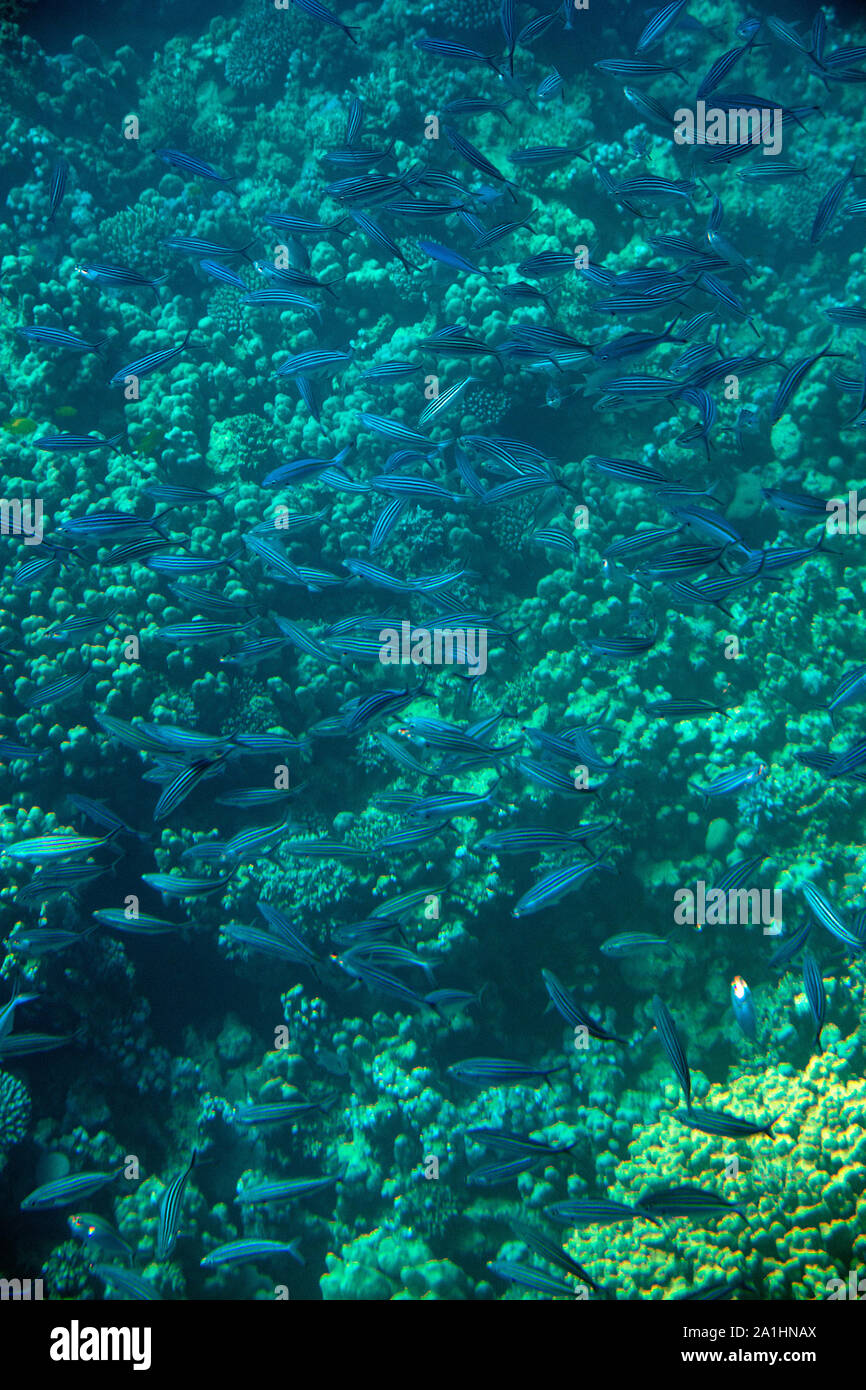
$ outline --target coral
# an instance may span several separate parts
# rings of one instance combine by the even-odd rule
[[[229,478],[259,479],[270,456],[272,434],[267,422],[260,415],[247,413],[242,415],[220,420],[211,429],[209,447],[209,452],[218,474],[222,472]]]
[[[631,1203],[648,1188],[689,1183],[712,1189],[729,1201],[742,1202],[746,1219],[731,1214],[706,1223],[675,1217],[666,1235],[644,1222],[572,1233],[567,1245],[570,1253],[619,1298],[666,1297],[707,1282],[741,1277],[762,1299],[813,1299],[826,1297],[828,1280],[863,1266],[866,1249],[866,1080],[854,1075],[846,1059],[829,1054],[812,1056],[801,1074],[788,1065],[769,1067],[755,1075],[739,1074],[700,1103],[750,1119],[774,1118],[773,1135],[740,1140],[715,1139],[681,1125],[668,1114],[640,1128],[628,1148],[628,1156],[616,1165],[608,1196]]]
[[[141,268],[142,272],[156,274],[162,267],[158,249],[160,240],[182,231],[166,206],[165,199],[161,198],[151,189],[146,189],[132,206],[124,207],[103,219],[100,228],[100,245],[106,257],[120,264],[131,265]]]
[[[231,39],[225,62],[225,77],[230,86],[242,92],[259,92],[283,78],[291,55],[298,41],[298,34],[291,21],[301,17],[296,10],[291,13],[275,7],[271,0],[249,0]]]
[[[198,64],[194,61],[192,40],[186,36],[169,39],[163,49],[156,51],[149,69],[140,104],[141,123],[154,147],[183,148],[184,139],[188,139],[197,110],[196,91],[196,72]]]
[[[210,292],[208,303],[208,315],[218,330],[226,336],[233,344],[244,332],[246,325],[245,311],[238,290],[229,285],[219,285]]]
[[[458,40],[465,31],[477,38],[481,33],[491,34],[498,29],[500,7],[496,0],[444,0],[444,3],[423,6],[421,10],[421,21],[428,25],[431,33],[440,34],[453,34]]]
[[[493,387],[485,385],[474,385],[467,389],[464,398],[464,407],[467,414],[475,417],[481,432],[489,432],[494,431],[510,407],[511,403],[508,393],[503,387]]]
[[[98,1296],[95,1290],[102,1291],[102,1285],[90,1273],[90,1257],[80,1241],[71,1240],[54,1247],[42,1267],[45,1291],[50,1298],[74,1301],[93,1300]]]
[[[0,1071],[0,1163],[7,1151],[24,1138],[30,1122],[31,1108],[30,1094],[24,1082],[10,1073]]]

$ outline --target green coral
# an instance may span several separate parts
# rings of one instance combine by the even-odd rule
[[[2,1165],[6,1152],[23,1139],[28,1129],[31,1113],[31,1103],[28,1089],[23,1081],[7,1072],[0,1072],[0,1165]]]

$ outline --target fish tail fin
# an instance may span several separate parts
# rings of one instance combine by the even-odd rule
[[[545,1083],[552,1088],[551,1076],[561,1071],[566,1071],[569,1069],[567,1063],[563,1063],[556,1067],[555,1067],[544,1073]]]

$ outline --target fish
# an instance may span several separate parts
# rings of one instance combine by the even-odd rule
[[[767,164],[755,165],[748,169],[739,172],[737,177],[749,185],[762,185],[785,181],[802,176],[808,178],[808,169],[804,166],[798,166],[772,158]]]
[[[305,1262],[300,1254],[298,1238],[289,1243],[266,1239],[249,1237],[225,1243],[216,1247],[200,1260],[200,1267],[208,1269],[266,1259],[276,1255],[288,1255],[302,1266]]]
[[[249,288],[246,282],[238,273],[216,261],[201,259],[199,263],[200,268],[207,276],[241,292],[245,295],[249,293]]]
[[[131,916],[125,908],[108,908],[95,910],[92,915],[97,923],[114,930],[133,935],[152,936],[168,934],[192,924],[183,922],[175,923],[144,913],[136,912]]]
[[[325,1108],[325,1102],[280,1101],[261,1104],[250,1104],[236,1107],[232,1115],[233,1121],[243,1126],[269,1126],[295,1122]]]
[[[510,124],[507,112],[507,103],[502,103],[480,98],[461,98],[450,101],[441,107],[442,112],[447,115],[470,115],[493,114],[500,115]]]
[[[91,343],[66,330],[54,327],[38,326],[17,326],[15,331],[28,342],[43,343],[84,355],[91,352],[101,355],[106,340],[103,338]]]
[[[0,739],[0,759],[7,762],[17,759],[29,760],[38,758],[40,754],[38,750],[32,749],[5,739]]]
[[[38,709],[44,706],[59,703],[71,698],[79,692],[87,682],[90,676],[90,670],[75,676],[64,676],[39,687],[35,690],[21,699],[28,709]]]
[[[486,177],[492,179],[496,182],[509,186],[509,182],[503,173],[473,145],[469,141],[453,128],[443,123],[441,129],[451,147],[467,162]]]
[[[668,1059],[676,1074],[683,1091],[688,1114],[692,1112],[691,1099],[691,1076],[685,1049],[675,1022],[663,1000],[656,993],[652,1001],[652,1011],[656,1030]]]
[[[575,1285],[533,1266],[526,1265],[516,1261],[500,1260],[488,1261],[488,1268],[503,1279],[540,1292],[550,1297],[562,1297],[574,1299],[576,1290]],[[587,1275],[583,1282],[588,1282]]]
[[[0,772],[7,780],[1,850],[7,989],[0,1005],[0,1064],[24,1138],[9,1169],[14,1203],[70,1160],[106,1185],[53,1211],[57,1239],[98,1298],[204,1297],[262,1296],[301,1256],[287,1201],[307,1198],[335,1238],[310,1243],[303,1290],[353,1291],[352,1237],[372,1231],[389,1291],[519,1298],[764,1298],[769,1290],[733,1249],[787,1224],[784,1195],[763,1184],[761,1204],[701,1171],[727,1138],[791,1137],[793,1074],[810,1051],[852,1051],[866,938],[853,811],[866,776],[854,545],[829,539],[866,421],[866,320],[857,274],[864,226],[856,87],[866,81],[866,34],[821,3],[796,24],[740,8],[728,29],[685,0],[644,0],[638,9],[468,0],[418,14],[317,0],[247,0],[228,24],[158,24],[148,85],[148,30],[116,6],[113,48],[141,106],[106,140],[108,62],[85,35],[47,65],[38,121],[39,30],[3,56],[9,199],[2,281],[8,330],[3,400],[5,596],[0,609]],[[738,897],[769,874],[792,892],[776,942],[667,930],[666,894],[679,880]],[[484,635],[485,670],[418,642],[405,686],[386,670],[402,628]],[[111,1177],[114,1155],[145,1142],[158,1206]],[[6,1244],[14,1268],[46,1255],[13,1220]],[[618,1288],[576,1265],[580,1247],[615,1258]],[[689,1262],[703,1225],[726,1256],[714,1273]],[[762,978],[760,960],[806,1021],[801,1039]],[[417,1186],[438,1151],[459,1191]],[[583,1040],[623,1051],[578,1077]],[[24,506],[42,510],[41,545],[22,551]],[[696,1157],[688,1175],[659,1159],[668,1138]],[[647,1272],[652,1247],[682,1274],[664,1287]],[[46,1261],[46,1296],[70,1293],[59,1261]],[[413,1228],[443,1269],[413,1269]],[[223,1120],[212,1185],[197,1168]],[[790,1260],[769,1292],[802,1294]],[[754,1089],[768,1056],[781,1098]],[[659,1160],[634,1183],[636,1150]],[[14,1183],[42,1147],[40,1176]]]
[[[803,978],[804,990],[816,1029],[815,1044],[819,1052],[823,1051],[821,1043],[821,1034],[826,1018],[826,994],[820,968],[813,954],[807,950],[803,954]]]
[[[170,873],[143,874],[141,879],[164,897],[194,897],[205,896],[223,891],[233,879],[236,870],[233,870],[222,878],[206,879]]]
[[[62,1035],[54,1035],[32,1032],[9,1034],[0,1032],[0,1058],[8,1058],[13,1060],[17,1057],[55,1050],[83,1037],[83,1030],[78,1030],[74,1034]],[[0,1023],[4,1014],[0,1011]]]
[[[137,359],[116,371],[110,379],[109,385],[122,385],[127,386],[132,378],[139,379],[176,361],[189,347],[189,341],[192,331],[188,330],[182,343],[174,347],[155,351]]]
[[[40,996],[36,994],[22,994],[16,986],[11,998],[0,1010],[0,1044],[4,1044],[9,1040],[9,1036],[13,1027],[15,1009],[27,1003],[37,1000]]]
[[[585,1029],[589,1035],[603,1041],[614,1041],[626,1046],[626,1040],[610,1033],[587,1013],[574,999],[570,992],[565,988],[553,972],[543,968],[542,975],[548,995],[556,1010],[570,1027]]]
[[[846,175],[831,186],[819,203],[812,226],[809,239],[811,245],[815,245],[823,238],[835,216],[848,188],[856,176],[856,158]]]
[[[725,1110],[712,1110],[692,1107],[685,1111],[675,1111],[672,1116],[685,1126],[714,1136],[730,1138],[753,1137],[762,1134],[772,1137],[772,1126],[780,1117],[775,1117],[766,1124],[746,1120]]]
[[[323,351],[318,349],[291,356],[276,369],[275,377],[294,377],[303,376],[307,378],[321,376],[330,378],[336,372],[343,369],[350,364],[353,358],[353,351]],[[344,456],[349,450],[344,450],[337,458]]]
[[[147,1300],[156,1301],[161,1300],[161,1295],[153,1284],[142,1276],[123,1266],[101,1263],[97,1263],[90,1267],[93,1274],[105,1283],[119,1290],[133,1300]]]
[[[802,948],[809,936],[812,926],[812,918],[807,918],[804,924],[795,932],[785,939],[769,959],[767,964],[774,969],[783,969]]]
[[[705,806],[709,799],[736,794],[744,788],[751,786],[766,776],[767,768],[764,763],[747,765],[723,774],[705,786],[695,788],[703,794]]]
[[[775,423],[786,413],[790,401],[803,379],[819,361],[826,357],[837,357],[841,354],[830,352],[830,342],[819,353],[798,360],[784,376],[778,387],[770,411],[771,422]]]
[[[517,918],[535,913],[560,901],[562,897],[578,888],[589,873],[597,869],[600,865],[596,860],[588,864],[584,863],[568,865],[546,874],[513,904],[511,916]]]
[[[607,1199],[582,1198],[565,1200],[546,1207],[545,1211],[559,1224],[578,1227],[588,1225],[604,1225],[628,1222],[643,1218],[657,1225],[661,1224],[656,1218],[633,1206]]]
[[[677,68],[663,64],[650,62],[640,59],[606,59],[593,62],[593,67],[604,73],[621,79],[650,81],[658,77],[673,73],[685,81],[683,73]]]
[[[157,156],[174,169],[184,174],[229,186],[236,176],[225,176],[221,174],[199,158],[171,148],[164,148],[156,151]]]
[[[65,193],[70,169],[68,162],[65,158],[61,157],[56,160],[52,170],[49,188],[49,214],[47,218],[47,224],[52,224],[59,209]]]
[[[75,271],[82,279],[90,283],[123,288],[148,288],[152,290],[158,303],[160,301],[159,287],[168,279],[167,275],[154,278],[150,278],[128,267],[104,263],[75,264]]]
[[[649,1189],[634,1202],[637,1209],[663,1217],[689,1216],[695,1218],[722,1216],[732,1213],[744,1219],[745,1213],[741,1204],[728,1201],[714,1192],[692,1184],[685,1184],[680,1186]]]
[[[672,943],[667,939],[640,932],[623,932],[608,938],[598,947],[602,953],[613,958],[624,957],[639,954],[646,950],[653,950],[659,948],[669,949]]]
[[[822,926],[851,951],[856,952],[862,950],[864,944],[849,928],[842,917],[822,892],[808,882],[802,885],[803,895],[814,917]]]
[[[537,1169],[545,1160],[543,1155],[524,1154],[517,1157],[497,1161],[481,1165],[467,1173],[466,1182],[470,1186],[490,1187],[504,1185],[512,1181],[523,1173]]]
[[[666,32],[675,25],[680,18],[688,0],[672,0],[667,4],[654,11],[651,18],[639,37],[635,50],[639,54],[645,52],[659,43]]]
[[[16,437],[23,437],[28,435],[35,431],[38,427],[37,422],[25,416],[17,416],[10,420],[3,423],[2,426],[5,432]]]
[[[60,860],[85,858],[94,852],[109,845],[117,832],[113,831],[104,837],[81,836],[71,832],[53,832],[47,835],[14,842],[3,847],[3,852],[14,861],[32,864],[48,864]]]
[[[27,929],[17,925],[7,938],[7,948],[21,957],[34,959],[63,950],[87,938],[93,929],[82,931],[42,927]]]
[[[452,61],[485,64],[493,70],[499,71],[491,57],[460,43],[447,39],[423,36],[414,40],[414,47],[425,53],[448,59]]]
[[[560,1243],[552,1240],[543,1232],[525,1222],[512,1220],[511,1225],[516,1236],[532,1251],[580,1280],[597,1293],[601,1288],[567,1251],[563,1250]]]
[[[146,560],[147,567],[155,573],[175,577],[203,574],[226,567],[233,567],[233,562],[240,555],[240,550],[223,559],[209,559],[205,557],[189,555],[150,555]]]
[[[571,849],[597,834],[601,834],[613,826],[614,822],[602,823],[596,822],[570,832],[563,832],[533,827],[516,828],[508,830],[488,832],[477,844],[477,848],[508,854],[540,852],[547,849]]]
[[[549,1158],[561,1153],[572,1151],[576,1145],[555,1146],[506,1130],[482,1127],[466,1130],[466,1137],[477,1143],[503,1153],[519,1155],[525,1157]]]
[[[31,1191],[20,1203],[20,1211],[43,1211],[75,1204],[88,1198],[117,1180],[125,1170],[121,1168],[113,1172],[81,1172],[48,1182]]]
[[[110,1223],[101,1215],[90,1213],[75,1213],[66,1218],[69,1231],[80,1240],[88,1250],[93,1250],[104,1256],[123,1259],[130,1266],[133,1261],[133,1253],[131,1247],[121,1239]]]
[[[756,1039],[757,1019],[754,1001],[750,989],[742,977],[738,975],[734,978],[731,988],[731,999],[732,1007],[736,1020],[744,1034],[751,1040]]]
[[[598,635],[584,639],[585,643],[595,654],[619,658],[628,658],[640,655],[650,650],[655,644],[657,640],[657,633],[646,636],[615,635],[607,636]]]
[[[301,1199],[315,1195],[344,1180],[340,1175],[326,1175],[328,1176],[295,1177],[264,1182],[250,1185],[238,1190],[235,1200],[242,1205],[250,1205],[264,1202]]]
[[[112,538],[134,536],[154,531],[164,538],[164,533],[157,524],[157,518],[145,519],[126,512],[104,511],[100,512],[88,512],[81,516],[67,518],[61,523],[62,529],[76,541],[90,541],[97,543]]]
[[[290,0],[297,8],[314,20],[327,26],[340,29],[357,46],[360,41],[354,36],[361,31],[358,26],[348,26],[342,23],[336,15],[319,0]]]
[[[165,239],[162,244],[168,249],[200,259],[205,258],[214,260],[240,257],[251,262],[252,258],[247,253],[255,243],[255,237],[242,247],[234,248],[199,237],[178,235]]]
[[[189,1165],[166,1187],[160,1198],[157,1230],[154,1254],[157,1261],[161,1261],[169,1258],[173,1252],[178,1238],[184,1199],[188,1181],[197,1161],[197,1149],[193,1147]]]
[[[848,671],[836,688],[826,708],[832,719],[837,711],[853,701],[866,691],[866,665],[860,665]]]
[[[560,1071],[568,1069],[564,1063],[547,1069],[535,1068],[522,1063],[505,1059],[485,1057],[476,1057],[457,1062],[447,1068],[448,1073],[457,1080],[469,1085],[481,1087],[531,1084],[540,1079],[550,1084],[550,1077]]]
[[[583,152],[586,146],[533,146],[512,150],[508,155],[510,162],[520,167],[540,168],[555,167],[565,164],[574,159],[579,158],[589,163]]]
[[[713,715],[727,717],[728,711],[707,701],[697,700],[663,700],[646,702],[643,707],[646,712],[656,717],[669,718],[676,720],[686,718],[690,719],[706,717]]]

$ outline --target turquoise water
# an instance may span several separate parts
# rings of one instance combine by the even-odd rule
[[[45,1297],[75,1299],[827,1299],[862,1269],[866,1236],[862,788],[862,435],[866,382],[860,96],[866,35],[860,8],[748,15],[733,4],[540,10],[457,0],[435,7],[248,4],[213,13],[205,7],[5,5],[0,33],[0,660],[0,1196],[0,1276],[44,1280]]]

